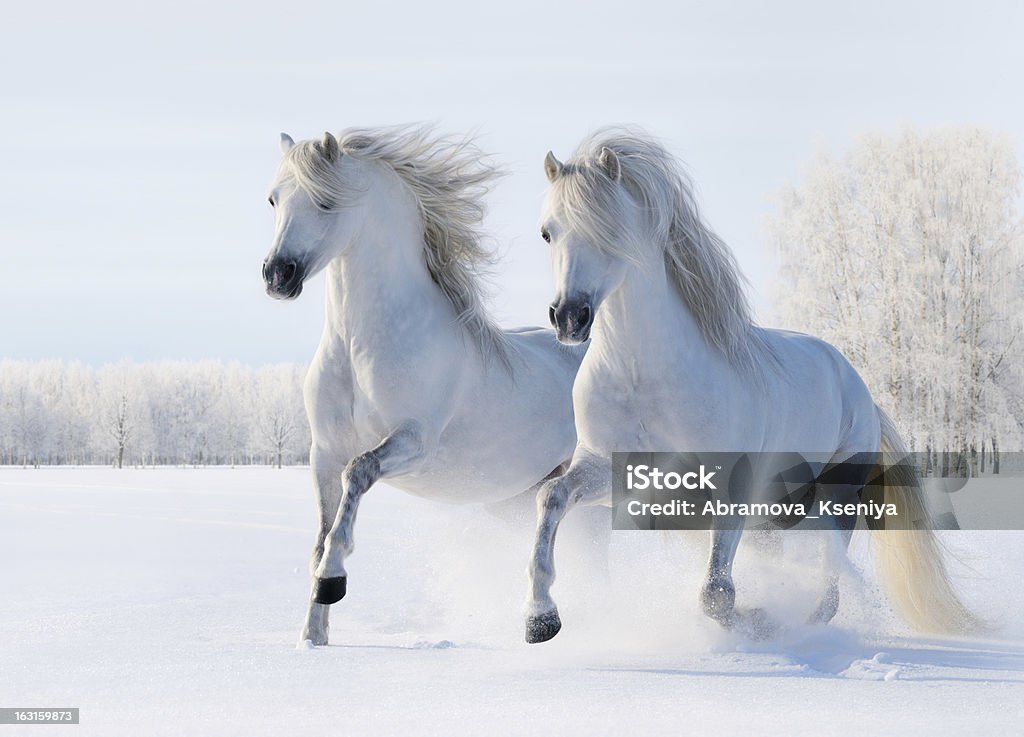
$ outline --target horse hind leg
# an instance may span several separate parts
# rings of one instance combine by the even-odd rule
[[[838,576],[834,574],[830,574],[827,579],[825,589],[818,601],[814,610],[808,618],[808,624],[816,625],[821,624],[826,624],[832,620],[837,613],[840,599],[840,593],[839,580]]]
[[[822,557],[823,564],[826,568],[826,583],[825,588],[808,620],[809,624],[826,624],[832,620],[837,613],[840,601],[840,591],[838,570],[846,560],[848,549],[857,517],[849,518],[849,514],[836,519],[836,529],[826,531],[823,543],[824,549]]]
[[[846,562],[850,543],[857,519],[856,515],[837,515],[832,518],[834,528],[826,531],[823,543],[822,563],[826,570],[826,586],[814,610],[807,620],[809,624],[828,624],[837,613],[840,601],[839,570]],[[835,468],[840,468],[841,474],[835,478],[838,483],[826,483],[825,487],[830,497],[840,504],[855,503],[859,501],[870,471],[875,461],[874,454],[856,454],[851,457],[841,453],[832,459]]]
[[[766,639],[775,633],[777,625],[771,621],[763,610],[758,608],[740,608],[735,605],[735,588],[732,578],[732,566],[743,529],[743,519],[732,519],[724,526],[712,529],[711,544],[707,577],[701,592],[700,599],[704,613],[725,628],[737,631],[754,639]]]

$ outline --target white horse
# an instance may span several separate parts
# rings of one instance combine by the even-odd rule
[[[561,341],[572,345],[591,338],[573,390],[578,442],[567,474],[544,484],[538,496],[538,527],[531,567],[526,638],[537,643],[554,637],[562,626],[550,590],[554,578],[553,547],[556,529],[570,507],[611,503],[611,452],[616,451],[704,451],[826,454],[838,463],[864,453],[874,461],[880,450],[898,453],[903,449],[896,428],[877,406],[856,371],[833,346],[807,335],[757,328],[752,322],[739,271],[727,246],[701,221],[690,183],[670,154],[649,136],[631,129],[607,129],[584,141],[573,158],[563,164],[548,152],[544,166],[550,185],[542,220],[541,236],[551,244],[558,292],[549,314]],[[886,531],[875,534],[882,544],[879,559],[895,604],[914,624],[928,630],[961,630],[974,622],[950,585],[935,537],[930,530]],[[762,625],[736,608],[731,566],[744,524],[731,519],[712,529],[710,558],[701,600],[705,613],[729,628],[739,623]],[[886,489],[903,513],[922,502],[915,475],[903,469],[899,486]],[[832,567],[826,590],[811,620],[828,622],[838,607],[838,583]],[[857,518],[839,520],[839,533],[847,543]],[[861,490],[857,487],[838,491],[849,500]]]
[[[479,271],[489,260],[477,229],[484,212],[482,198],[497,173],[470,143],[439,139],[423,128],[377,130],[351,130],[298,144],[282,133],[283,159],[268,196],[276,216],[276,235],[262,270],[268,294],[284,300],[299,296],[304,280],[326,268],[326,318],[322,337],[305,382],[305,402],[312,432],[311,463],[319,508],[319,525],[311,562],[313,585],[301,640],[319,646],[328,642],[328,607],[346,595],[345,559],[353,550],[353,527],[360,498],[379,479],[411,493],[450,502],[497,502],[529,491],[566,465],[575,443],[571,388],[584,349],[561,346],[550,329],[499,330],[486,315],[480,292]]]

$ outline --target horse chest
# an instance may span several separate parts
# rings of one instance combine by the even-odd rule
[[[356,361],[351,365],[351,410],[354,428],[372,445],[380,442],[387,433],[392,431],[401,418],[396,414],[395,405],[401,406],[403,395],[409,391],[410,383],[393,370],[387,370],[371,362],[367,363]]]
[[[728,442],[723,436],[733,419],[732,407],[725,394],[690,375],[682,375],[666,367],[659,370],[652,366],[595,363],[579,376],[574,393],[578,434],[586,447],[605,452],[627,449],[659,451],[709,447],[711,443]]]
[[[376,439],[374,444],[399,425],[412,419],[422,422],[432,422],[445,412],[445,407],[452,394],[452,386],[459,374],[459,366],[453,367],[451,358],[459,344],[447,345],[436,337],[432,344],[418,339],[399,349],[392,340],[364,339],[351,341],[349,348],[350,371],[352,391],[351,404],[354,424]]]

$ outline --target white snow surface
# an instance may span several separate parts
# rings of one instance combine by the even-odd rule
[[[869,735],[1017,735],[1024,732],[1023,532],[945,533],[960,585],[971,605],[994,625],[983,638],[951,639],[914,635],[892,614],[875,584],[866,534],[856,533],[837,620],[825,628],[801,625],[822,583],[814,534],[786,534],[779,552],[745,541],[736,562],[738,601],[762,606],[785,627],[776,638],[756,643],[723,631],[698,612],[697,595],[706,556],[706,534],[614,532],[607,570],[584,541],[583,525],[569,517],[556,550],[560,578],[554,589],[565,628],[552,642],[530,646],[521,641],[525,567],[533,532],[472,507],[453,507],[416,499],[379,484],[364,499],[356,528],[356,553],[348,560],[349,594],[332,612],[331,646],[311,649],[296,646],[309,586],[307,570],[315,519],[309,469],[0,469],[0,707],[81,707],[80,726],[0,727],[0,734],[63,735],[577,735],[644,734]]]

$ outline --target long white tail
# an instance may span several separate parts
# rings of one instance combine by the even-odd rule
[[[914,626],[923,631],[942,633],[964,633],[982,629],[982,623],[962,602],[950,580],[943,558],[943,550],[929,524],[922,529],[873,531],[872,537],[876,542],[876,560],[880,577],[895,608]],[[885,502],[895,504],[898,515],[905,519],[926,519],[919,477],[912,465],[900,463],[886,470]],[[908,453],[895,425],[885,412],[878,408],[881,425],[881,449],[890,464],[895,456],[902,457]]]

